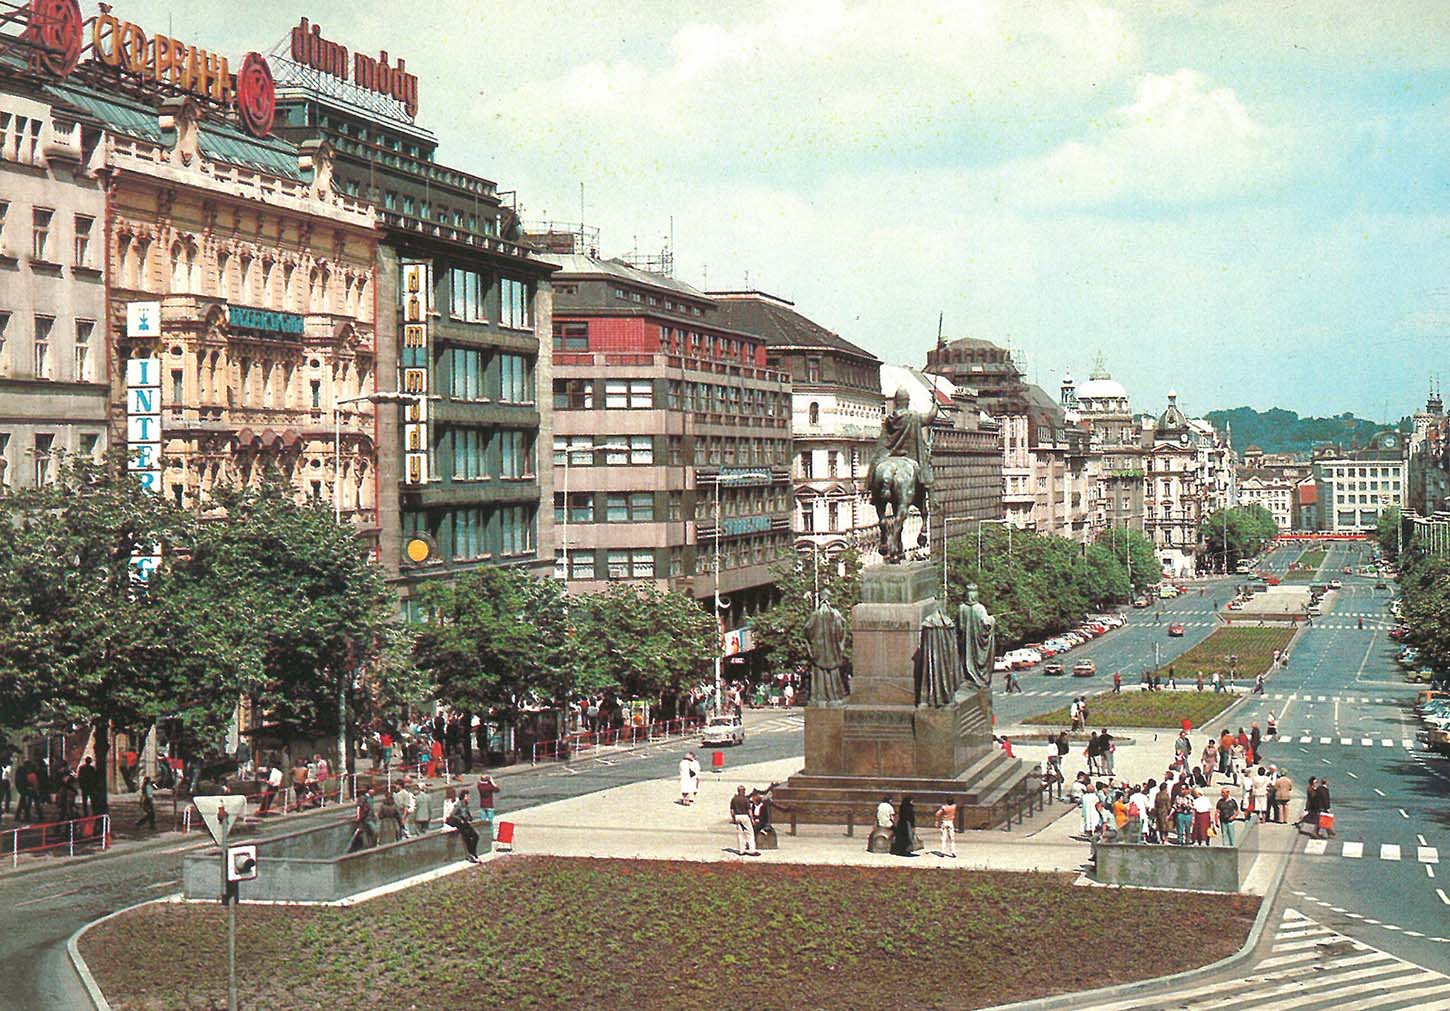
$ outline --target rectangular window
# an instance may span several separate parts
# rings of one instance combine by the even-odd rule
[[[800,473],[802,478],[808,480],[813,479],[813,453],[809,451],[800,454]]]
[[[500,401],[508,403],[532,403],[534,399],[532,376],[532,361],[524,356],[513,354],[500,354],[498,358],[500,365]]]
[[[75,234],[74,239],[74,265],[78,267],[89,267],[89,246],[94,219],[88,216],[76,215],[74,221]]]
[[[450,380],[450,396],[454,399],[478,401],[484,399],[483,376],[485,367],[483,351],[475,349],[454,347],[449,350]]]
[[[533,474],[532,443],[527,432],[515,430],[505,430],[499,432],[497,436],[500,448],[500,476],[507,478],[522,478]]]
[[[618,523],[629,522],[629,505],[628,496],[621,494],[608,494],[606,501],[606,521],[610,523]]]
[[[554,326],[553,345],[555,350],[576,351],[587,351],[589,347],[588,322],[555,322]]]
[[[471,322],[479,322],[486,321],[485,291],[483,275],[479,272],[452,267],[449,272],[450,298],[450,314],[453,319]]]
[[[50,341],[54,324],[54,317],[36,315],[34,319],[34,349],[33,362],[35,379],[53,379],[51,370]]]
[[[633,578],[654,578],[654,554],[652,549],[634,549],[631,553],[631,574]]]
[[[554,442],[554,466],[565,466],[565,456],[567,451],[569,466],[591,466],[594,462],[594,439],[589,436],[576,436],[570,437],[556,436]]]
[[[654,520],[653,493],[645,492],[639,493],[631,493],[629,497],[629,506],[630,518],[632,522],[649,522]]]
[[[54,438],[53,434],[36,434],[34,438],[34,485],[41,488],[51,482],[51,471],[53,459],[52,450]]]
[[[570,523],[594,523],[594,498],[593,493],[569,493],[567,501],[568,515],[566,520]],[[566,503],[564,493],[555,493],[554,498],[556,523],[564,523]]]
[[[100,436],[95,434],[83,434],[80,439],[80,451],[82,456],[92,460],[96,460],[99,444]]]
[[[76,320],[75,327],[74,372],[73,380],[77,382],[90,382],[93,378],[93,373],[91,355],[91,339],[93,335],[95,325],[94,321]]]
[[[484,429],[470,428],[455,428],[450,431],[452,446],[452,479],[457,480],[479,480],[488,477],[487,464],[488,434]]]
[[[595,578],[595,557],[592,551],[586,550],[578,552],[571,553],[569,557],[570,579],[591,580]]]
[[[607,409],[624,409],[628,407],[629,394],[627,381],[622,380],[608,380],[605,385],[605,405]]]
[[[592,380],[554,380],[554,407],[558,410],[587,410],[593,408],[593,391]]]
[[[32,259],[39,261],[48,261],[50,230],[54,211],[42,208],[33,208],[33,226]]]
[[[653,442],[651,436],[629,436],[630,455],[629,462],[633,465],[653,465]]]
[[[529,286],[527,282],[506,277],[500,279],[500,294],[501,304],[499,321],[501,326],[519,329],[528,329],[531,325]]]
[[[629,465],[629,445],[627,437],[621,436],[611,436],[606,438],[604,445],[606,465],[613,466]]]
[[[608,576],[612,579],[619,579],[630,578],[630,552],[626,550],[609,550],[608,555]]]
[[[653,386],[651,380],[630,380],[629,385],[629,407],[633,409],[648,409],[653,407]]]
[[[453,544],[452,557],[456,560],[475,559],[484,555],[484,537],[485,523],[482,509],[459,509],[452,513],[453,529]]]
[[[184,401],[184,375],[183,370],[171,370],[170,376],[171,382],[171,395],[170,400],[172,406],[180,406]]]
[[[501,552],[506,555],[518,555],[532,552],[534,548],[535,509],[531,507],[523,506],[511,506],[500,509]]]

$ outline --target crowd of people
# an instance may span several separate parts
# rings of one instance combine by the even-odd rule
[[[1082,837],[1089,839],[1184,845],[1207,845],[1216,837],[1222,845],[1234,846],[1237,825],[1251,817],[1267,823],[1286,823],[1296,787],[1287,770],[1264,761],[1257,722],[1247,731],[1241,727],[1236,735],[1225,727],[1217,736],[1209,736],[1195,757],[1195,747],[1185,727],[1174,742],[1173,759],[1162,777],[1133,782],[1112,779],[1111,763],[1092,762],[1093,742],[1088,743],[1089,769],[1079,772],[1063,797],[1061,759],[1066,752],[1066,734],[1060,735],[1050,754],[1043,788],[1079,807]],[[1330,803],[1325,781],[1311,778],[1303,814],[1295,824],[1311,823],[1317,836]],[[1102,754],[1102,738],[1112,738],[1106,731],[1093,735]]]
[[[50,821],[67,821],[105,812],[105,801],[101,786],[100,773],[88,755],[75,770],[62,757],[52,765],[41,761],[25,760],[16,765],[6,764],[0,768],[0,823],[11,811],[14,799],[14,824],[38,824]],[[47,818],[47,805],[51,809]]]
[[[473,824],[481,820],[492,831],[495,797],[501,790],[491,776],[484,774],[475,785],[478,796],[476,818],[470,799],[471,789],[466,786],[447,785],[440,798],[430,792],[430,785],[426,780],[414,781],[406,775],[391,788],[374,786],[358,792],[355,804],[352,833],[347,849],[352,852],[420,836],[432,830],[454,829],[460,834],[471,862],[478,862],[477,848],[480,836]]]

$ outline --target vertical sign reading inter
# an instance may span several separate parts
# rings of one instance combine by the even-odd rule
[[[401,390],[418,398],[404,403],[404,484],[421,485],[429,480],[428,450],[429,446],[428,408],[430,349],[428,326],[431,290],[430,264],[424,262],[409,261],[401,263],[400,306],[402,314]]]
[[[161,489],[161,363],[160,357],[150,356],[126,359],[126,436],[128,452],[128,469],[147,491],[158,495]],[[133,576],[138,582],[146,582],[160,562],[158,546],[147,553],[144,548],[131,557]]]

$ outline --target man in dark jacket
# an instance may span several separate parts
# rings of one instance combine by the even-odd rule
[[[1325,817],[1331,810],[1331,801],[1327,778],[1321,778],[1314,791],[1315,801],[1314,805],[1316,816],[1314,838],[1323,838],[1322,831],[1327,831],[1331,838],[1336,834],[1333,829],[1324,827]]]

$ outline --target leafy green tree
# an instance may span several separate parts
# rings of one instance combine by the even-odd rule
[[[191,561],[183,572],[182,587],[234,625],[242,687],[270,723],[301,733],[337,732],[340,719],[351,733],[368,699],[421,698],[425,683],[408,661],[407,632],[399,620],[396,598],[351,527],[336,523],[332,510],[320,502],[296,503],[291,487],[270,478],[255,488],[219,490],[210,505],[213,518],[198,523]]]
[[[1247,506],[1216,510],[1202,522],[1200,537],[1204,545],[1205,561],[1214,567],[1224,566],[1226,571],[1231,571],[1241,559],[1257,556],[1277,532],[1276,525],[1267,510],[1255,503]]]
[[[413,651],[417,665],[431,676],[437,698],[457,710],[480,713],[496,711],[511,725],[526,703],[563,700],[578,689],[573,644],[567,628],[579,611],[567,601],[562,582],[536,578],[517,568],[484,567],[426,586],[420,597],[427,619],[417,632]]]
[[[1435,671],[1441,680],[1450,677],[1450,559],[1442,555],[1429,555],[1407,550],[1401,564],[1399,579],[1402,594],[1402,615],[1409,627],[1408,642],[1418,650],[1420,661]]]
[[[91,727],[97,765],[105,769],[113,728],[141,735],[157,720],[177,719],[193,733],[218,738],[236,704],[237,670],[246,664],[226,626],[225,617],[180,588],[177,570],[189,564],[186,550],[194,534],[192,519],[146,491],[125,471],[124,458],[114,455],[101,465],[86,459],[62,460],[56,482],[43,487],[18,489],[0,499],[0,528],[8,531],[9,541],[0,581],[0,726],[49,730],[75,724]],[[159,550],[163,563],[143,585],[135,579],[132,560]],[[98,807],[106,807],[103,781]]]
[[[569,619],[573,634],[581,689],[612,688],[628,699],[676,694],[705,675],[721,647],[717,624],[695,600],[679,592],[662,590],[651,584],[618,583],[600,593],[571,598]]]
[[[1111,528],[1098,533],[1096,544],[1107,548],[1125,569],[1125,575],[1130,576],[1131,594],[1141,594],[1147,587],[1159,583],[1162,578],[1162,565],[1151,540],[1140,531],[1124,528]]]
[[[1378,514],[1376,526],[1376,540],[1382,555],[1391,560],[1399,559],[1401,512],[1398,507],[1387,507]]]
[[[806,621],[815,604],[814,597],[817,587],[829,594],[832,605],[847,617],[861,597],[861,563],[859,553],[849,547],[834,558],[818,554],[799,556],[793,563],[779,566],[773,570],[779,598],[774,605],[755,616],[750,622],[756,637],[757,648],[763,649],[772,668],[783,671],[803,671],[808,667],[809,657],[804,632]],[[851,646],[848,620],[847,656]]]

